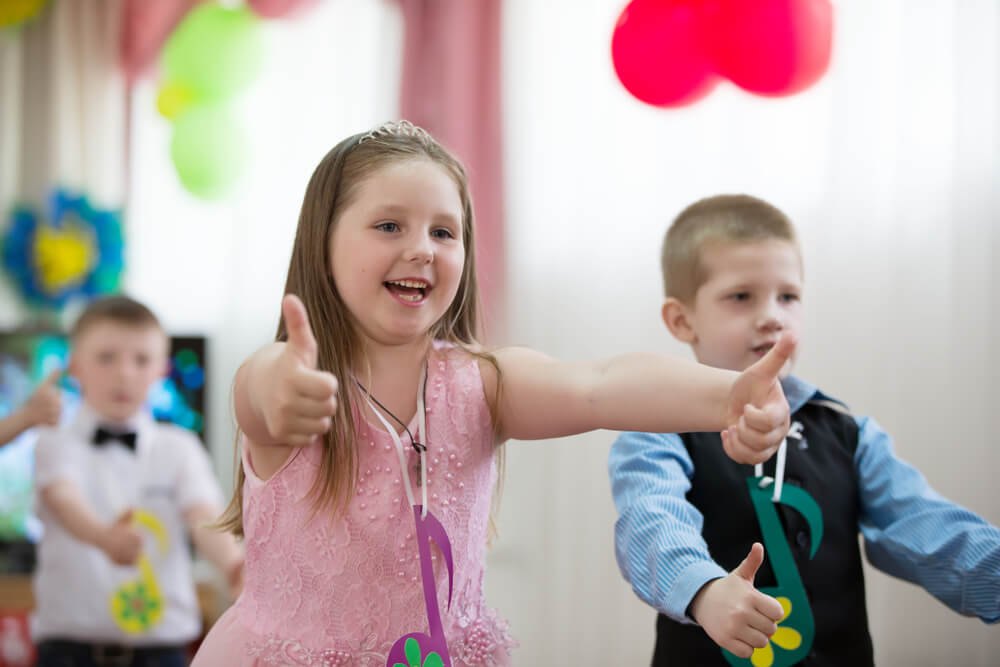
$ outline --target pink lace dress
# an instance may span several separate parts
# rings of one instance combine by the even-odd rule
[[[311,500],[306,498],[318,468],[319,446],[300,449],[266,482],[256,476],[244,448],[243,465],[245,472],[243,515],[246,543],[245,588],[238,601],[215,623],[196,656],[192,667],[247,666],[341,666],[383,667],[393,641],[410,632],[428,632],[413,514],[401,481],[399,459],[391,438],[381,427],[359,419],[360,474],[357,490],[344,519],[311,518]],[[510,665],[509,650],[516,645],[502,620],[484,604],[483,587],[488,519],[496,473],[491,422],[476,358],[437,343],[429,361],[427,386],[428,506],[448,532],[454,559],[454,590],[450,609],[446,609],[448,590],[447,573],[437,547],[432,547],[442,622],[454,665]],[[408,446],[408,474],[417,496],[416,455]]]

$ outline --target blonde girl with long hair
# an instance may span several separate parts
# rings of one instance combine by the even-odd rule
[[[196,667],[227,665],[507,665],[515,642],[483,596],[484,564],[497,457],[506,439],[548,439],[601,428],[657,432],[722,431],[727,454],[745,463],[768,459],[788,431],[788,407],[776,377],[796,344],[787,338],[742,375],[654,354],[631,354],[597,361],[563,362],[519,346],[488,350],[479,343],[473,208],[463,166],[425,131],[403,120],[343,139],[320,163],[307,186],[292,253],[276,341],[253,354],[237,372],[234,390],[241,456],[236,493],[222,523],[246,540],[244,593],[211,630],[194,661]]]

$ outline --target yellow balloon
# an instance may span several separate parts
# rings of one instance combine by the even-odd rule
[[[48,0],[3,0],[0,4],[0,28],[17,25],[33,17],[38,14]]]
[[[194,102],[195,97],[192,90],[188,87],[176,82],[167,82],[160,90],[157,97],[157,109],[163,116],[169,119],[174,119]]]

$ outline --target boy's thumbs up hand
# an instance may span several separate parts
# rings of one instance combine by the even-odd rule
[[[754,543],[748,556],[726,577],[706,583],[692,600],[690,607],[691,615],[719,646],[742,658],[749,658],[755,648],[763,648],[777,629],[776,622],[780,620],[784,612],[777,600],[756,590],[753,584],[754,577],[764,558],[763,546],[759,543]]]
[[[129,509],[122,513],[113,523],[109,525],[99,537],[98,546],[108,557],[111,561],[118,565],[127,566],[134,565],[141,553],[143,546],[143,537],[139,530],[132,524],[133,516],[133,511]]]
[[[54,426],[58,425],[61,413],[61,393],[57,385],[62,373],[62,369],[55,369],[50,373],[29,398],[24,407],[26,419],[30,426],[45,425]]]
[[[283,299],[282,307],[287,335],[287,339],[281,352],[274,360],[266,376],[261,378],[263,392],[260,404],[269,435],[278,443],[294,446],[306,446],[330,429],[337,406],[338,382],[332,373],[317,369],[317,344],[309,323],[308,315],[302,302],[297,296],[290,294]]]
[[[787,434],[789,426],[789,408],[780,384],[780,373],[794,352],[797,342],[794,336],[786,333],[768,352],[764,357],[744,371],[734,383],[731,391],[726,421],[728,428],[722,432],[723,447],[729,457],[740,463],[759,463],[771,457]]]

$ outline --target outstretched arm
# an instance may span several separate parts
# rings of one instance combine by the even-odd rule
[[[787,432],[788,408],[778,380],[778,372],[794,348],[795,341],[786,337],[756,364],[742,374],[708,367],[684,359],[652,354],[630,354],[599,361],[561,362],[526,348],[505,348],[494,352],[503,376],[496,412],[502,438],[538,439],[564,436],[601,428],[651,432],[722,431],[727,454],[741,462],[752,463],[768,459]],[[486,378],[487,390],[495,384]],[[488,363],[480,365],[489,374]]]
[[[861,528],[868,557],[873,565],[890,574],[919,585],[960,614],[977,616],[987,623],[1000,622],[1000,530],[970,511],[948,500],[933,490],[920,472],[895,456],[891,439],[871,418],[859,418],[859,443],[854,457],[860,483],[861,505]]]

